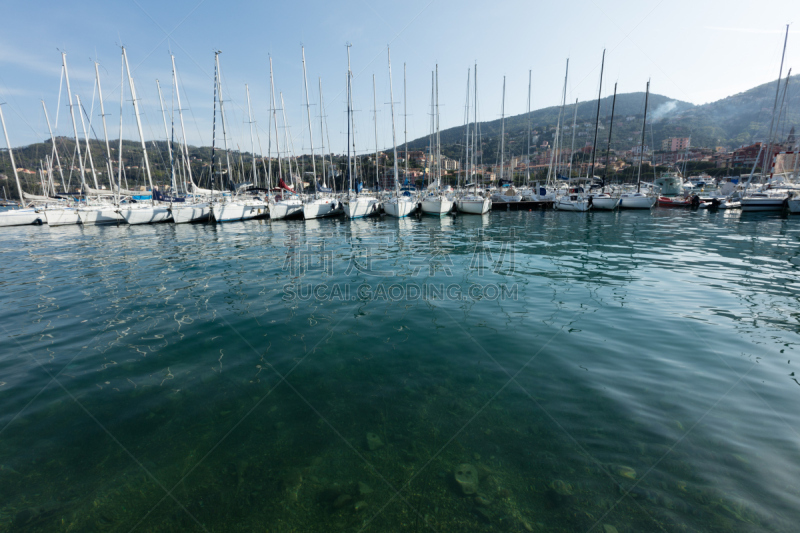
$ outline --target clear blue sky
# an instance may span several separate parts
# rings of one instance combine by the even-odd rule
[[[315,147],[320,147],[318,78],[322,79],[330,140],[335,152],[345,151],[345,106],[346,42],[351,42],[357,150],[374,150],[372,76],[376,74],[379,147],[392,147],[386,46],[391,45],[398,142],[403,140],[403,63],[407,64],[409,140],[428,134],[432,70],[439,64],[441,128],[463,124],[467,69],[478,63],[479,120],[490,120],[500,116],[502,84],[506,75],[506,115],[520,114],[526,110],[528,70],[533,69],[533,109],[558,104],[567,56],[570,60],[569,98],[595,99],[601,54],[607,48],[604,95],[609,95],[616,80],[621,92],[642,91],[648,78],[652,78],[651,91],[701,105],[777,78],[784,27],[791,15],[791,2],[641,1],[603,2],[592,0],[564,3],[517,1],[500,2],[408,0],[404,2],[257,2],[225,3],[195,0],[174,3],[143,0],[116,3],[95,1],[38,3],[22,0],[5,0],[3,10],[4,29],[0,37],[0,95],[14,147],[48,138],[40,101],[44,99],[53,122],[56,114],[61,66],[60,50],[67,51],[72,90],[90,108],[94,86],[94,58],[101,63],[101,82],[111,138],[119,137],[120,42],[126,46],[142,107],[145,137],[165,138],[155,83],[160,78],[168,108],[172,101],[170,49],[176,57],[189,143],[211,145],[213,51],[220,48],[230,145],[250,151],[244,84],[249,83],[255,117],[264,153],[269,125],[269,54],[273,56],[276,91],[282,91],[295,152],[309,151],[300,47],[305,44]],[[786,66],[800,68],[800,27],[791,27]],[[123,138],[138,139],[126,86]],[[63,92],[56,133],[73,135]],[[102,139],[99,108],[95,100],[93,128]]]

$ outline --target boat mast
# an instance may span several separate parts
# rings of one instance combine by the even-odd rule
[[[771,154],[772,145],[773,129],[777,107],[780,89],[780,85],[782,74],[782,69],[784,64],[785,54],[788,39],[789,25],[787,24],[781,61],[779,71],[779,76],[776,85],[776,92],[771,121],[767,143],[767,151],[764,157],[764,166],[766,166],[767,158],[772,158],[772,152]],[[762,166],[762,176],[764,172],[764,170]]]
[[[186,166],[190,184],[194,187],[192,193],[196,187],[192,178],[191,165],[186,138],[184,123],[180,98],[180,90],[177,78],[177,74],[173,55],[171,58],[173,69],[173,75],[176,92],[179,116],[181,124],[181,130],[183,145],[182,151],[184,152],[184,158],[186,162]]]
[[[599,124],[599,117],[601,100],[602,88],[602,81],[603,77],[604,65],[605,50],[604,49],[601,64],[601,69],[599,86],[598,97],[597,109],[596,114],[596,121],[594,137],[592,148],[592,157],[590,171],[590,179],[594,179],[594,171],[596,150],[597,136]]]
[[[350,53],[350,47],[353,46],[349,43],[346,43],[346,47],[348,60],[347,78],[346,87],[347,111],[347,160],[348,186],[348,197],[352,196],[352,174],[350,148],[350,128],[351,124],[350,120],[351,110],[351,76]]]
[[[373,111],[374,115],[374,124],[375,146],[375,166],[376,186],[379,180],[378,160],[378,139],[377,116],[376,86],[375,77],[373,73],[373,103],[374,107]]]
[[[254,186],[258,188],[258,177],[256,157],[254,147],[253,126],[253,122],[249,89],[249,87],[246,83],[246,91],[248,108],[248,112],[250,131],[251,142],[252,164],[252,173]]]
[[[279,92],[279,96],[281,101],[285,140],[287,152],[289,152],[291,145],[291,154],[289,157],[289,176],[295,188],[299,190],[299,186],[302,183],[298,183],[293,179],[292,166],[292,158],[295,158],[295,168],[297,169],[295,175],[299,175],[299,168],[291,137],[288,133],[289,128],[285,112],[285,104],[283,99],[282,92]]]
[[[399,180],[398,175],[397,152],[396,140],[394,107],[392,81],[390,48],[387,45],[388,66],[390,81],[390,98],[392,118],[393,149],[394,163],[394,173],[396,194],[399,198]]]
[[[319,86],[320,106],[320,125],[321,129],[320,136],[322,145],[321,150],[321,164],[322,162],[321,174],[323,183],[323,187],[326,183],[325,166],[325,154],[324,156],[325,146],[324,126],[323,119],[322,97],[322,93],[321,76],[318,79]]]
[[[436,117],[436,152],[437,174],[437,180],[436,185],[437,191],[441,186],[442,173],[441,162],[441,154],[439,122],[439,109],[438,86],[438,64],[436,64],[436,77],[435,81],[436,93]]]
[[[165,131],[167,146],[171,172],[171,191],[174,196],[176,187],[176,176],[171,143],[170,138],[169,129],[167,125],[163,101],[162,93],[159,80],[156,79],[157,86],[160,104]]]
[[[432,174],[435,175],[434,137],[435,127],[435,74],[433,70],[431,73],[431,99],[430,122],[429,147],[429,152],[430,162],[429,166],[430,170],[427,177],[428,186],[433,182]]]
[[[559,112],[554,139],[553,145],[551,148],[551,157],[548,170],[547,183],[550,184],[553,172],[553,167],[556,162],[555,156],[557,150],[560,128],[562,115],[564,108],[564,104],[566,96],[566,92],[568,76],[569,60],[567,57],[564,87],[562,93],[562,104]],[[554,179],[553,180],[557,179],[557,175]]]
[[[122,52],[128,78],[130,90],[133,102],[138,131],[142,147],[147,175],[151,190],[151,204],[155,205],[154,191],[149,160],[147,153],[145,140],[144,140],[139,111],[138,102],[136,95],[134,83],[130,70],[124,45],[122,48]]]
[[[576,130],[576,124],[578,105],[578,99],[576,98],[575,106],[574,111],[572,129],[572,139],[571,144],[570,157],[568,167],[568,179],[571,180],[572,178],[572,165],[574,158],[574,150]]]
[[[42,104],[51,139],[53,145],[53,149],[55,156],[55,160],[58,167],[59,172],[61,180],[62,187],[65,187],[64,183],[64,179],[63,172],[59,157],[58,152],[56,145],[56,140],[50,123],[49,118],[44,100],[41,100]],[[53,192],[55,193],[55,189]]]
[[[648,80],[647,84],[646,93],[644,115],[643,119],[642,134],[642,139],[640,149],[640,161],[638,170],[637,185],[637,193],[640,192],[641,184],[641,170],[643,162],[644,151],[644,147],[646,128],[646,119],[648,102],[649,94],[649,89],[650,81]]]
[[[69,106],[72,122],[77,154],[78,155],[81,181],[84,192],[86,188],[85,173],[78,135],[77,125],[74,114],[73,103],[66,60],[66,53],[62,51],[62,62],[64,69],[69,102]]]
[[[473,139],[473,159],[474,157],[473,171],[475,179],[474,188],[477,193],[477,161],[478,163],[477,155],[478,139],[477,141],[478,133],[477,110],[477,61],[474,66],[474,96],[473,100],[474,116]]]
[[[24,199],[22,190],[14,157],[12,148],[9,139],[4,118],[2,111],[2,105],[0,105],[0,121],[2,124],[4,134],[10,158],[11,164],[14,174],[19,195],[20,201],[20,207],[24,207]]]
[[[214,51],[215,57],[214,90],[213,107],[212,130],[212,144],[210,186],[213,195],[213,193],[215,182],[215,167],[216,157],[215,142],[216,138],[215,134],[216,130],[216,109],[217,97],[218,79],[219,75],[217,67],[217,57],[220,52],[218,51]]]
[[[317,196],[317,180],[315,160],[315,154],[313,144],[313,137],[310,113],[310,107],[306,69],[306,65],[304,51],[304,47],[301,47],[302,53],[302,57],[303,71],[305,91],[308,123],[309,131],[312,167],[314,181],[315,197]]]
[[[403,92],[404,102],[404,144],[405,152],[404,165],[406,179],[408,176],[408,154],[407,131],[407,116],[406,79],[406,64],[404,61],[404,88]]]
[[[114,170],[113,172],[112,156],[109,143],[107,129],[101,85],[99,75],[98,63],[95,61],[96,81],[97,79],[99,102],[100,100],[101,116],[103,125],[104,135],[107,151],[107,162],[109,181],[109,185],[113,190],[114,186],[113,177]]]
[[[234,187],[232,170],[231,169],[230,156],[225,123],[224,106],[221,89],[221,70],[218,57],[221,51],[217,51],[215,54],[216,69],[218,74],[217,79],[217,91],[219,96],[220,110],[220,115],[223,134],[223,138],[226,155],[228,178],[231,186]]]
[[[526,184],[529,185],[530,181],[530,154],[531,120],[531,88],[532,70],[529,69],[529,82],[527,104],[528,123],[527,148],[526,176]]]
[[[95,189],[99,189],[92,157],[90,147],[90,138],[89,138],[84,119],[83,108],[80,100],[79,95],[76,94],[76,98],[83,131],[86,142],[86,151],[88,160],[92,174]]]
[[[470,165],[470,122],[469,124],[470,89],[471,69],[468,68],[468,72],[466,89],[465,110],[465,150],[464,171],[465,177],[464,184],[466,184],[466,175],[468,174]],[[460,187],[460,183],[458,183],[456,187]],[[459,171],[458,176],[462,175]]]
[[[610,123],[608,140],[607,144],[606,157],[602,181],[602,186],[605,187],[606,178],[607,174],[607,168],[609,164],[610,144],[612,136],[613,129],[613,125],[615,109],[615,105],[617,89],[617,83],[615,83],[614,90],[614,95],[612,101],[612,107]]]
[[[276,153],[278,161],[278,176],[280,181],[283,182],[282,173],[282,165],[280,153],[278,127],[274,86],[272,59],[270,55],[269,59],[270,63],[270,77],[271,93],[272,111],[276,136]],[[271,185],[271,160],[270,162],[270,187]]]
[[[506,78],[504,75],[503,82],[503,87],[501,105],[501,137],[500,160],[500,182],[501,188],[503,184],[504,170],[504,104],[505,96]]]
[[[124,166],[122,158],[122,149],[123,145],[122,136],[123,114],[124,106],[124,76],[125,72],[124,65],[124,47],[121,57],[121,71],[120,94],[119,134],[118,165],[118,185],[116,193],[117,204],[119,204],[121,200],[121,194]],[[127,190],[127,177],[125,177],[126,188]]]

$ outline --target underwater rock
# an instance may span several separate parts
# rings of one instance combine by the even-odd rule
[[[476,508],[474,511],[477,516],[485,523],[488,524],[492,522],[491,516],[487,510],[482,508]]]
[[[343,507],[354,499],[348,494],[342,494],[335,500],[333,504],[334,508],[338,509]]]
[[[573,494],[573,489],[571,485],[561,480],[556,479],[551,482],[550,488],[558,494],[562,496],[569,496]]]
[[[362,496],[369,494],[373,492],[373,489],[366,484],[367,483],[359,482],[358,485],[359,494]]]
[[[367,445],[370,451],[374,451],[380,448],[384,445],[382,441],[378,435],[374,433],[368,432],[366,435]]]
[[[617,474],[621,476],[632,480],[636,480],[636,472],[633,468],[622,465],[615,466],[615,469]]]
[[[454,476],[464,495],[472,495],[477,492],[479,480],[477,468],[469,464],[461,464],[454,470]]]
[[[355,511],[358,512],[366,508],[367,506],[367,502],[362,500],[355,503],[354,508]]]
[[[479,495],[475,497],[473,501],[474,501],[475,505],[483,507],[487,507],[489,506],[491,502],[486,498],[482,496]]]
[[[605,533],[618,533],[617,529],[613,526],[608,524],[604,524],[603,526],[604,530]]]

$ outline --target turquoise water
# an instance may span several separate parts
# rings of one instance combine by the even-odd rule
[[[4,228],[0,235],[2,306],[0,313],[0,531],[614,531],[795,531],[800,512],[800,385],[795,377],[800,309],[800,221],[768,215],[658,209],[651,212],[588,213],[516,212],[449,218],[343,220],[117,227]]]

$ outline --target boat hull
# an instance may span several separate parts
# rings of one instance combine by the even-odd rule
[[[347,201],[344,204],[344,213],[349,219],[362,218],[378,214],[380,209],[380,202],[376,199],[355,198]]]
[[[174,223],[183,223],[200,222],[208,220],[211,214],[211,208],[209,204],[205,203],[203,204],[191,204],[178,206],[174,205],[170,208],[172,219]]]
[[[457,203],[457,208],[459,212],[467,214],[474,214],[481,215],[486,213],[490,210],[492,205],[491,200],[487,199],[481,200],[459,200]]]
[[[620,200],[619,198],[593,198],[591,206],[593,210],[614,210],[619,206]]]
[[[267,204],[245,204],[245,208],[242,220],[249,220],[257,218],[266,218],[269,214],[269,210]]]
[[[46,221],[44,215],[37,213],[35,209],[24,208],[22,209],[14,209],[0,212],[0,227],[42,224]]]
[[[397,218],[403,218],[413,213],[416,208],[416,203],[409,198],[408,200],[402,199],[398,201],[394,199],[384,204],[384,211],[390,216]]]
[[[80,224],[81,222],[77,209],[71,208],[46,208],[44,212],[48,225],[52,226],[73,225]]]
[[[630,197],[622,197],[620,203],[620,208],[627,209],[651,209],[654,205],[657,199],[652,197],[644,196],[634,196]]]
[[[85,208],[78,209],[78,214],[80,221],[83,225],[100,225],[124,223],[124,220],[118,211],[116,207],[112,206],[107,207]]]
[[[781,211],[784,206],[785,198],[741,198],[741,208],[743,212],[768,211]]]
[[[331,216],[335,216],[341,213],[337,200],[327,199],[324,200],[315,200],[303,205],[303,215],[306,220],[311,219],[322,218]]]
[[[445,198],[443,199],[426,199],[421,202],[421,213],[436,216],[443,216],[451,212],[453,208],[454,202],[451,200]]]
[[[145,207],[129,208],[120,210],[120,214],[127,223],[131,225],[151,224],[167,222],[171,220],[171,215],[168,206],[147,206]]]
[[[274,220],[297,218],[301,218],[303,214],[303,205],[299,201],[296,203],[291,203],[277,202],[270,204],[269,210],[270,218]]]
[[[588,200],[571,200],[560,198],[555,203],[555,208],[562,211],[583,212],[588,211],[591,207],[589,204]]]

